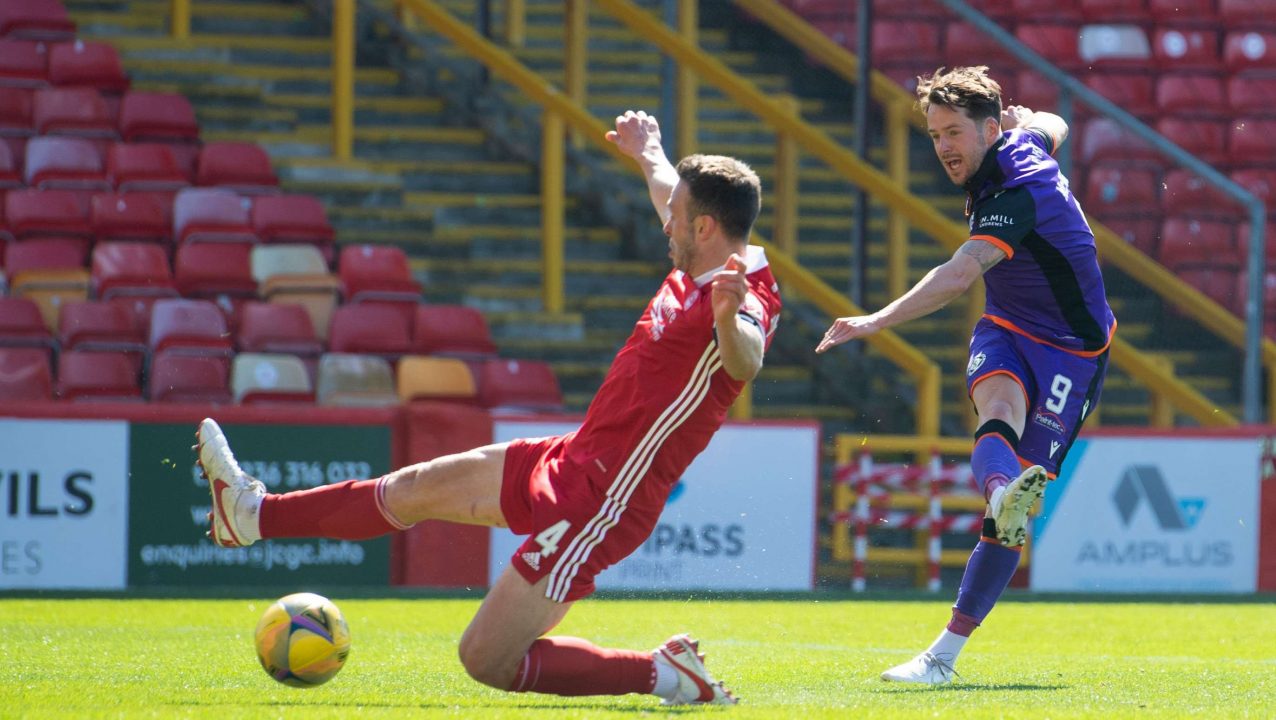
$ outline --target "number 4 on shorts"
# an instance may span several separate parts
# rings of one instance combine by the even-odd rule
[[[562,520],[547,528],[535,536],[534,541],[541,546],[541,556],[548,557],[557,551],[559,542],[570,528],[570,522],[566,520]]]

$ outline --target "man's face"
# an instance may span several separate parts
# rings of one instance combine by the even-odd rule
[[[695,262],[697,254],[695,238],[695,218],[691,217],[688,209],[689,199],[689,189],[685,183],[679,183],[675,188],[669,200],[670,218],[664,225],[664,232],[669,238],[669,253],[675,268],[689,274]]]
[[[964,108],[954,108],[933,104],[928,107],[927,118],[928,131],[939,159],[950,180],[957,186],[965,184],[980,166],[989,147],[997,139],[998,125],[990,118],[978,123],[969,116]]]

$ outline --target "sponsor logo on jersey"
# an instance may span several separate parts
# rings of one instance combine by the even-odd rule
[[[967,369],[967,373],[968,377],[973,375],[984,363],[986,359],[986,355],[983,351],[969,358]]]
[[[1002,214],[988,214],[980,217],[979,222],[979,227],[981,228],[998,227],[996,228],[1010,227],[1015,224],[1014,220],[1011,216]]]
[[[1062,447],[1062,443],[1055,441],[1051,441],[1051,447],[1049,453],[1049,457],[1053,458],[1057,451]]]
[[[1058,415],[1038,409],[1034,411],[1032,419],[1034,423],[1059,435],[1066,435],[1067,428]]]

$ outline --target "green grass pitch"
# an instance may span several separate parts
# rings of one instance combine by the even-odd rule
[[[558,631],[615,647],[652,648],[674,632],[686,630],[701,638],[710,669],[743,699],[739,707],[662,709],[654,697],[574,698],[500,693],[469,681],[456,659],[456,640],[478,604],[474,599],[347,599],[332,594],[350,624],[353,640],[350,661],[333,681],[318,689],[297,690],[274,683],[259,667],[252,646],[252,629],[272,597],[236,600],[62,599],[0,599],[0,718],[430,718],[610,718],[706,716],[740,718],[1125,718],[1276,717],[1276,606],[1269,602],[1141,603],[1006,600],[975,635],[959,663],[960,681],[947,689],[903,686],[878,681],[878,673],[924,648],[947,620],[949,600],[744,599],[640,600],[596,599],[578,603]]]

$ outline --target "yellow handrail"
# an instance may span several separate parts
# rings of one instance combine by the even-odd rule
[[[777,101],[763,93],[752,83],[736,74],[721,62],[696,47],[690,46],[657,20],[628,0],[594,0],[596,4],[680,63],[687,64],[724,93],[765,120],[779,133],[791,133],[805,151],[822,160],[845,178],[863,187],[891,210],[907,213],[915,225],[953,251],[968,238],[967,228],[952,221],[834,141],[825,133],[803,121]],[[1203,425],[1237,425],[1236,417],[1219,408],[1167,371],[1146,360],[1140,361],[1139,352],[1124,342],[1114,343],[1113,363],[1148,386],[1150,392],[1162,394],[1179,409]]]
[[[345,162],[353,158],[354,53],[355,0],[334,0],[332,27],[332,81],[331,96],[332,152],[334,158]]]

